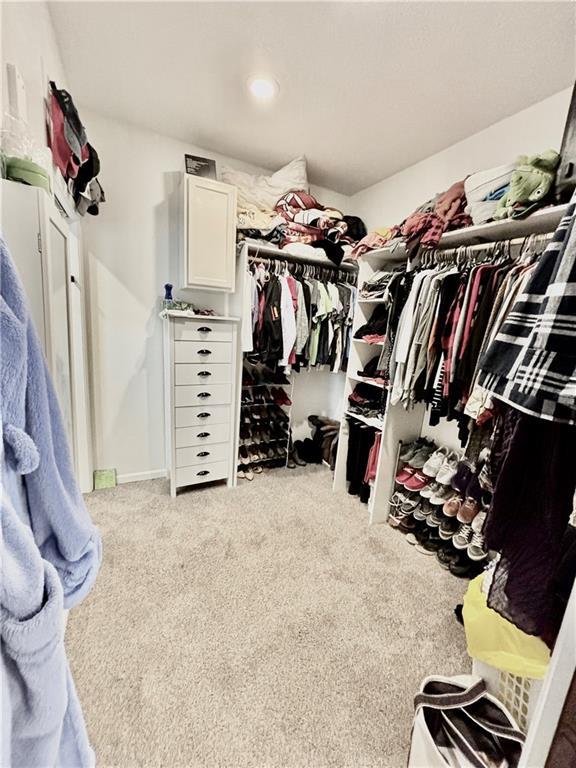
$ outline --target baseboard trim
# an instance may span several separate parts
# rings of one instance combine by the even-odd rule
[[[122,474],[117,475],[117,483],[121,484],[140,481],[158,479],[167,477],[167,469],[158,469],[142,472]]]

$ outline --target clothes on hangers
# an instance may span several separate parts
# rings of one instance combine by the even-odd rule
[[[509,302],[509,312],[503,302],[498,313],[501,324],[493,330],[479,365],[478,385],[493,399],[496,415],[492,448],[492,460],[494,493],[486,521],[486,539],[489,546],[500,553],[487,604],[528,634],[546,635],[553,620],[554,594],[554,577],[562,555],[562,544],[572,511],[576,482],[573,461],[576,425],[576,194],[543,255],[520,279],[520,284]]]
[[[245,351],[255,350],[264,362],[277,364],[283,367],[292,366],[297,370],[303,367],[328,366],[335,373],[345,368],[349,350],[349,333],[352,322],[356,288],[348,282],[350,274],[314,265],[304,265],[278,260],[266,265],[254,259],[245,279],[244,326],[252,317],[252,340],[243,344]]]
[[[550,421],[576,425],[576,194],[544,254],[532,272],[530,278],[480,362],[479,384],[492,393],[521,411]]]
[[[370,484],[365,478],[370,476],[375,471],[374,460],[370,466],[370,456],[374,454],[374,445],[377,438],[380,434],[379,430],[364,424],[353,418],[348,418],[348,425],[349,431],[346,470],[346,477],[348,484],[348,494],[357,495],[363,503],[367,503],[370,495]]]
[[[478,250],[460,249],[454,254],[433,254],[423,257],[424,264],[410,272],[392,271],[387,278],[383,304],[376,310],[389,312],[384,345],[377,369],[390,386],[390,401],[410,409],[417,402],[428,403],[430,424],[437,424],[442,416],[458,422],[462,444],[467,440],[469,420],[485,400],[477,387],[478,364],[486,339],[496,334],[511,304],[511,299],[522,287],[534,268],[535,244],[530,241],[530,259],[516,261],[510,257],[510,249],[506,244],[490,245]],[[467,410],[468,400],[472,400],[473,414]]]

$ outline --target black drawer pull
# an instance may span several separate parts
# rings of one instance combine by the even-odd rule
[[[203,356],[207,356],[212,354],[211,350],[206,349],[202,349],[198,351],[198,354]]]
[[[209,412],[201,412],[203,413],[199,413],[197,417],[201,419],[207,418],[211,416],[211,413]]]
[[[198,436],[200,438],[206,438],[210,436],[210,433],[206,432],[201,432],[203,433],[199,433]]]
[[[202,393],[198,393],[197,397],[202,398],[209,398],[211,395],[211,393],[207,392],[200,392]]]
[[[202,470],[198,472],[197,471],[197,476],[204,476],[210,474],[210,471],[208,470]]]
[[[206,451],[202,451],[197,454],[197,457],[202,457],[202,458],[210,455],[210,452]]]
[[[212,332],[212,328],[205,326],[201,327],[199,327],[198,330],[199,333],[207,333]]]
[[[197,375],[204,378],[209,377],[213,374],[209,371],[200,371]]]

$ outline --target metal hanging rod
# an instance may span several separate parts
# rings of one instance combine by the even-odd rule
[[[340,271],[356,274],[359,266],[355,263],[343,262],[338,266],[326,258],[320,255],[315,259],[290,253],[275,247],[245,240],[242,245],[248,248],[248,257],[250,261],[258,260],[262,261],[263,259],[281,261],[289,263]]]

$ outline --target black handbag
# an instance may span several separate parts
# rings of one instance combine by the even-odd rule
[[[557,169],[555,187],[555,197],[558,202],[568,202],[576,186],[576,84],[575,84],[568,112],[567,120],[564,131],[560,155],[560,162]]]

